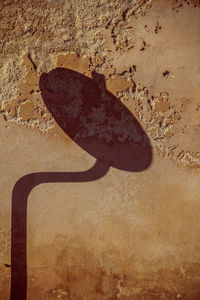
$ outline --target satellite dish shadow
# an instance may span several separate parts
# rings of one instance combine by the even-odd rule
[[[91,79],[81,74],[71,70],[62,68],[58,68],[51,71],[47,74],[42,74],[40,81],[40,87],[45,105],[53,116],[58,124],[68,136],[82,148],[98,160],[110,166],[127,171],[135,172],[144,170],[150,165],[152,158],[151,146],[148,138],[141,126],[131,113],[122,102],[107,90],[106,91],[104,76],[94,72],[92,74],[93,78]]]
[[[92,74],[92,79],[72,70],[63,68],[57,68],[47,73],[43,73],[40,78],[40,88],[42,97],[47,108],[54,118],[57,123],[68,136],[84,150],[97,159],[93,167],[88,170],[80,172],[41,172],[28,174],[19,179],[14,186],[12,194],[12,219],[11,254],[11,300],[26,300],[27,288],[27,252],[26,248],[27,240],[27,206],[28,196],[33,188],[42,183],[59,182],[87,182],[96,180],[103,177],[111,167],[130,172],[137,172],[142,171],[149,167],[152,161],[152,152],[150,142],[147,136],[137,120],[127,108],[123,105],[121,101],[108,91],[105,84],[104,76],[94,72]]]

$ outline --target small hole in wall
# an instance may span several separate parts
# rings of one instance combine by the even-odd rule
[[[169,77],[170,72],[167,70],[164,72],[163,73],[163,77]]]

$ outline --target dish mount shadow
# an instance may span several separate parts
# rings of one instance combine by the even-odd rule
[[[19,179],[14,186],[12,194],[12,215],[11,258],[11,300],[26,300],[27,288],[27,207],[28,197],[32,189],[41,183],[60,182],[87,182],[96,180],[102,178],[108,171],[111,166],[123,171],[135,172],[142,171],[150,166],[152,159],[152,152],[149,139],[137,120],[127,108],[123,105],[121,101],[108,91],[105,84],[104,76],[94,72],[92,74],[92,79],[72,70],[63,68],[57,68],[47,73],[43,73],[40,78],[40,88],[42,97],[47,108],[54,118],[57,123],[68,136],[84,150],[89,154],[96,158],[96,162],[93,167],[88,170],[80,172],[41,172],[28,174]]]

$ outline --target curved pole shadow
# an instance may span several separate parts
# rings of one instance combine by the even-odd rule
[[[58,68],[48,73],[42,74],[40,80],[40,87],[43,99],[45,104],[59,126],[83,149],[96,158],[96,162],[94,166],[88,170],[81,172],[41,172],[28,174],[20,178],[16,183],[13,189],[12,196],[11,253],[11,291],[10,300],[26,300],[27,288],[27,252],[26,248],[27,240],[27,205],[28,197],[32,189],[38,185],[43,183],[68,182],[86,182],[98,180],[104,176],[108,171],[110,166],[123,170],[131,172],[136,172],[144,170],[151,164],[152,158],[151,146],[148,138],[144,131],[138,122],[129,111],[119,100],[106,90],[105,85],[104,77],[96,73],[93,73],[93,79],[89,78],[69,69]]]
[[[27,292],[27,251],[26,247],[27,241],[27,207],[28,197],[32,189],[40,184],[44,183],[69,182],[85,182],[94,181],[104,176],[107,172],[109,168],[108,166],[98,161],[97,161],[93,167],[86,171],[80,172],[41,172],[29,174],[22,177],[17,181],[14,187],[12,194],[12,226],[11,253],[11,300],[25,300]]]

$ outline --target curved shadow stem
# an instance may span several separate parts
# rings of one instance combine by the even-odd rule
[[[96,161],[95,165],[87,171],[79,172],[41,172],[28,174],[20,178],[16,183],[13,189],[12,196],[12,213],[11,236],[11,291],[10,300],[26,300],[27,288],[27,219],[27,205],[28,197],[32,189],[38,185],[43,183],[68,182],[85,182],[94,181],[101,178],[106,174],[110,167],[99,161]]]

